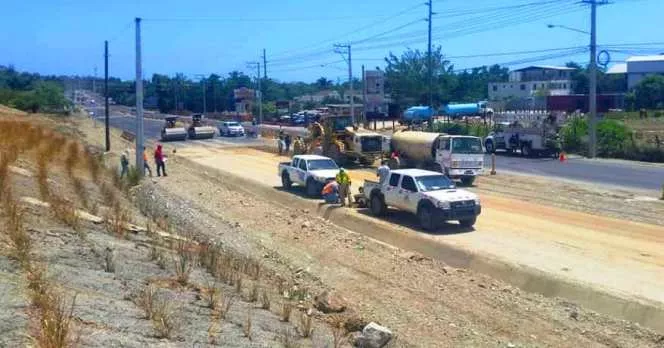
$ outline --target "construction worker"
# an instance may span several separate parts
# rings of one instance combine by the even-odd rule
[[[379,177],[379,181],[382,185],[389,176],[391,168],[387,165],[388,161],[387,160],[383,160],[381,161],[381,165],[377,170],[377,176]]]
[[[284,142],[286,155],[287,154],[290,152],[290,148],[291,142],[292,140],[290,135],[288,134],[287,133],[284,137]]]
[[[284,137],[283,132],[280,131],[277,140],[278,150],[278,154],[281,155],[282,155],[284,148],[285,144],[284,141]]]
[[[148,162],[148,157],[146,147],[144,147],[143,150],[144,171],[144,172],[147,171],[148,172],[150,177],[152,177],[152,172]]]
[[[330,180],[324,187],[321,193],[323,197],[325,203],[330,204],[331,204],[339,203],[339,184],[335,181],[337,180]]]
[[[120,159],[121,169],[120,178],[122,178],[126,175],[128,175],[128,171],[129,161],[128,159],[129,155],[129,150],[125,150],[121,155]]]
[[[341,168],[336,176],[336,181],[339,185],[339,190],[341,207],[346,205],[346,197],[350,206],[352,202],[350,195],[351,184],[351,180],[344,168]]]
[[[165,177],[167,176],[165,168],[165,157],[163,153],[162,144],[158,144],[156,149],[154,153],[154,157],[156,165],[157,171],[157,177],[161,176],[161,172],[163,172],[163,176]]]
[[[305,153],[304,146],[305,146],[303,141],[301,137],[299,136],[297,136],[293,144],[293,147],[294,155],[299,155]]]

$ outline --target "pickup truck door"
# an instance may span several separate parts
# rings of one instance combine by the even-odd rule
[[[445,174],[445,168],[451,168],[451,159],[452,155],[451,150],[451,143],[452,139],[449,137],[442,137],[438,143],[438,147],[436,151],[436,163],[438,163]]]
[[[401,174],[391,173],[389,181],[384,184],[384,189],[383,191],[386,205],[395,207],[399,207],[400,200],[399,197],[399,187],[401,176]]]
[[[304,185],[306,181],[307,165],[306,160],[302,159],[295,159],[299,161],[297,161],[297,166],[294,165],[293,168],[291,180],[296,183],[301,184],[299,185]]]
[[[419,202],[419,196],[417,187],[413,178],[409,176],[403,176],[401,183],[399,192],[400,196],[401,204],[400,209],[414,213],[418,212],[417,211],[417,206]]]

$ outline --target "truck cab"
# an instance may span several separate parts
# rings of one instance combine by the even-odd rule
[[[369,206],[371,213],[376,216],[384,215],[388,206],[410,212],[417,216],[422,228],[429,230],[436,228],[441,222],[456,220],[464,227],[471,227],[475,224],[477,216],[481,213],[480,201],[477,195],[466,190],[458,189],[449,178],[437,172],[416,169],[392,170],[389,177],[381,183],[366,180],[362,188],[362,193]]]
[[[460,179],[464,185],[469,186],[474,182],[476,176],[481,175],[483,171],[484,152],[482,146],[482,142],[480,138],[472,136],[448,135],[440,137],[436,154],[436,161],[443,170],[443,173],[452,179]]]

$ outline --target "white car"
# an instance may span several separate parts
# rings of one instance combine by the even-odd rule
[[[224,121],[219,127],[220,135],[223,136],[243,136],[245,135],[245,131],[243,126],[238,122],[232,121]]]
[[[384,215],[388,206],[416,214],[422,228],[426,230],[435,229],[441,222],[456,220],[464,227],[469,228],[475,224],[477,216],[481,213],[481,205],[478,196],[471,192],[456,188],[454,182],[444,175],[438,172],[416,169],[390,170],[390,175],[382,183],[366,181],[361,189],[364,201],[368,202],[371,213],[376,216]]]
[[[339,168],[333,160],[327,157],[315,155],[295,155],[290,162],[283,162],[278,165],[278,174],[281,178],[283,188],[290,189],[293,184],[304,186],[308,196],[312,197],[316,197],[320,196],[323,186],[330,180],[334,179],[339,171]]]

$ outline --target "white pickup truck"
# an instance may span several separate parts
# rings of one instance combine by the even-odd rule
[[[297,155],[292,158],[292,161],[279,163],[278,168],[278,174],[281,178],[283,188],[289,189],[294,184],[305,186],[306,194],[311,197],[316,197],[320,196],[323,187],[328,180],[333,180],[340,169],[333,160],[327,157],[316,155]]]
[[[367,202],[371,213],[376,216],[384,215],[388,206],[411,212],[417,215],[421,227],[426,230],[433,230],[442,222],[454,220],[458,220],[461,226],[468,228],[474,225],[477,217],[481,212],[481,206],[478,196],[471,192],[456,188],[454,183],[442,173],[417,169],[405,169],[401,170],[392,170],[388,178],[381,183],[366,180],[361,190],[362,198]]]

